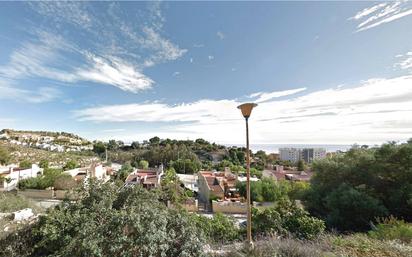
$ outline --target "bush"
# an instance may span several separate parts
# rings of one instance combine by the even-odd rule
[[[325,226],[323,221],[314,217],[312,217],[304,210],[300,208],[293,202],[287,200],[283,200],[276,203],[274,207],[267,208],[262,210],[254,209],[252,215],[252,223],[255,235],[270,235],[277,234],[285,236],[289,234],[293,235],[295,237],[303,239],[312,239],[323,233]]]
[[[343,230],[349,230],[360,231],[368,229],[370,226],[370,221],[387,214],[387,210],[378,199],[372,197],[367,194],[353,188],[345,184],[342,184],[327,197],[325,206],[328,211],[326,218],[328,225]]]
[[[77,168],[78,166],[77,162],[73,160],[69,160],[65,165],[63,168],[64,171],[69,170],[71,170]]]
[[[22,190],[29,189],[45,189],[53,186],[56,179],[56,178],[62,174],[62,171],[59,169],[45,169],[43,173],[43,175],[37,177],[24,179],[19,181],[18,186],[18,188]]]
[[[315,161],[312,165],[314,175],[311,180],[311,188],[304,204],[312,214],[326,220],[329,227],[344,231],[365,231],[370,229],[369,223],[375,221],[376,217],[391,215],[412,223],[412,174],[411,170],[412,164],[412,139],[406,143],[398,144],[392,142],[368,149],[355,147],[343,154],[338,154],[333,157]]]
[[[398,240],[404,243],[412,243],[412,224],[407,223],[402,220],[398,220],[392,216],[388,218],[380,219],[378,224],[371,226],[374,228],[368,232],[368,235],[373,238],[381,240]]]
[[[11,193],[0,193],[0,212],[12,212],[20,210],[27,208],[32,208],[37,209],[34,204],[33,202],[22,196],[13,194]]]
[[[227,243],[235,240],[240,238],[240,230],[236,227],[233,219],[220,213],[217,213],[211,218],[195,214],[192,215],[192,219],[196,225],[207,238],[215,243]]]
[[[24,160],[23,162],[22,160],[19,164],[19,168],[24,169],[28,169],[32,167],[32,163],[30,161]]]
[[[73,188],[77,185],[75,180],[68,174],[60,174],[55,180],[53,184],[54,189],[59,190],[68,190]]]
[[[110,183],[101,184],[90,179],[87,189],[79,189],[79,199],[75,201],[65,201],[54,209],[50,209],[47,215],[41,216],[39,221],[35,226],[29,238],[12,238],[26,245],[31,245],[30,249],[23,249],[30,252],[16,252],[9,256],[59,256],[63,257],[76,256],[179,256],[183,257],[196,256],[205,256],[203,252],[203,238],[199,236],[199,231],[187,213],[168,208],[157,200],[157,195],[138,186],[121,189]]]

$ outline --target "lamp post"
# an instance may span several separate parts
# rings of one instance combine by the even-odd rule
[[[257,104],[253,103],[246,103],[239,106],[238,107],[241,111],[243,116],[244,116],[246,123],[246,145],[247,151],[246,155],[247,167],[247,177],[246,186],[247,196],[246,194],[247,200],[247,247],[248,247],[250,251],[253,247],[251,228],[251,208],[250,187],[250,161],[249,140],[249,131],[248,120],[251,114],[253,108],[257,106]]]

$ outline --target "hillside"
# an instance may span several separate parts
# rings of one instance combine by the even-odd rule
[[[23,131],[8,129],[4,129],[0,131],[0,146],[6,149],[10,156],[10,163],[18,163],[22,161],[27,161],[34,163],[44,160],[48,160],[51,165],[56,166],[63,166],[68,160],[73,160],[82,165],[90,164],[93,160],[97,160],[99,158],[91,151],[93,148],[93,144],[87,140],[71,133],[61,132],[39,131]]]

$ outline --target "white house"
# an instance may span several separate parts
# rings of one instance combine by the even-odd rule
[[[93,164],[89,167],[77,168],[70,170],[64,171],[64,173],[68,174],[73,177],[76,181],[82,180],[86,180],[89,178],[95,178],[101,180],[106,181],[110,179],[110,177],[107,173],[107,168],[102,166],[101,164]]]
[[[0,185],[0,191],[8,191],[12,190],[16,188],[19,181],[20,180],[29,178],[34,177],[42,173],[42,169],[40,169],[38,165],[32,163],[32,167],[28,169],[24,169],[12,167],[6,167],[9,169],[0,169],[0,178],[1,176]]]

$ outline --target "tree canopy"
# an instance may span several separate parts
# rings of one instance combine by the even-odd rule
[[[315,173],[305,203],[310,212],[315,215],[324,218],[329,226],[342,230],[365,230],[370,228],[370,222],[374,222],[376,218],[389,215],[412,222],[412,141],[403,144],[389,143],[373,148],[353,148],[344,154],[314,162],[312,167]]]

